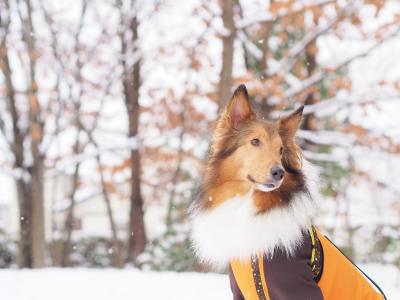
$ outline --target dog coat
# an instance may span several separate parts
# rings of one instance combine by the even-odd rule
[[[248,261],[236,260],[231,260],[229,271],[231,287],[234,300],[340,300],[381,300],[386,299],[379,287],[374,283],[379,292],[370,284],[370,279],[343,254],[339,249],[322,234],[313,227],[308,232],[303,234],[302,243],[293,255],[289,256],[282,250],[277,249],[270,258],[263,254],[255,255]]]

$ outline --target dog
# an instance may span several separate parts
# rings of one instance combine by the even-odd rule
[[[196,255],[201,261],[219,269],[228,268],[233,299],[260,300],[322,300],[386,299],[379,287],[374,288],[361,271],[312,224],[316,206],[319,197],[318,174],[315,167],[305,160],[295,138],[302,121],[303,106],[276,122],[268,122],[258,117],[251,107],[247,90],[244,85],[240,85],[235,92],[218,120],[212,139],[204,178],[198,197],[191,210],[192,231],[191,238]]]

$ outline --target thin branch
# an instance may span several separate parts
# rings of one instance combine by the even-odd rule
[[[169,194],[168,207],[166,219],[166,224],[168,229],[171,226],[172,222],[172,214],[174,206],[174,200],[176,192],[176,184],[180,174],[183,160],[183,152],[184,154],[183,145],[183,141],[186,130],[185,123],[186,106],[184,102],[182,107],[180,115],[181,131],[179,135],[178,159],[178,162],[177,162],[175,171],[171,181],[172,187],[172,188]]]

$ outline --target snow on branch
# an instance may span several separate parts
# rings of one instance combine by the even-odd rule
[[[306,150],[303,150],[303,154],[306,159],[316,161],[331,162],[342,163],[345,161],[347,161],[347,157],[344,155],[340,155],[329,153],[319,153]]]
[[[351,145],[347,146],[342,146],[338,143],[332,142],[331,145],[330,152],[316,152],[308,150],[304,150],[302,151],[305,158],[309,160],[324,162],[335,162],[343,166],[349,166],[349,163],[355,159],[356,157],[360,158],[361,157],[365,159],[376,159],[378,154],[380,160],[384,161],[390,158],[397,157],[397,154],[393,154],[381,149],[371,148],[370,146],[362,145],[355,143]],[[338,136],[340,138],[346,138],[346,135]],[[319,135],[312,136],[308,136],[314,138]],[[323,142],[328,142],[329,136],[328,138]],[[298,136],[306,135],[303,133]],[[335,135],[333,133],[330,138],[331,138]],[[341,140],[346,142],[344,139]]]
[[[390,94],[374,96],[368,96],[362,99],[357,98],[349,96],[347,97],[334,97],[320,102],[315,104],[306,106],[303,112],[303,115],[315,114],[319,117],[322,117],[334,115],[337,111],[346,107],[361,105],[373,104],[392,101],[398,101],[400,98],[400,93],[395,94]]]
[[[308,78],[302,81],[300,81],[298,86],[293,86],[295,87],[290,88],[284,93],[283,98],[291,98],[295,96],[304,91],[315,84],[319,82],[323,79],[325,74],[328,71],[319,71],[314,74]],[[336,70],[341,67],[337,66],[335,70]]]
[[[304,91],[315,84],[319,82],[324,78],[325,74],[331,72],[335,72],[351,63],[352,62],[357,59],[362,58],[367,56],[373,51],[384,43],[393,38],[398,36],[400,32],[400,27],[398,29],[384,37],[364,51],[361,52],[348,58],[341,63],[335,66],[330,67],[326,67],[322,70],[315,73],[311,76],[304,80],[297,86],[290,88],[284,93],[283,97],[287,99],[287,98],[291,98],[295,96]]]
[[[251,41],[249,39],[243,31],[238,31],[237,34],[237,36],[239,39],[241,41],[252,56],[257,59],[261,59],[262,57],[262,51]]]
[[[29,183],[31,180],[31,176],[29,172],[26,169],[17,167],[11,168],[1,167],[0,170],[0,174],[3,174],[12,178],[16,180],[21,180],[21,178],[24,182]]]
[[[74,166],[84,161],[89,159],[93,159],[97,156],[103,153],[108,152],[114,152],[125,151],[134,149],[138,149],[140,145],[137,137],[130,137],[126,142],[120,145],[113,145],[109,146],[99,147],[89,153],[82,153],[69,157],[65,157],[58,161],[53,170],[46,173],[46,176],[50,177],[55,175],[55,174],[60,172],[68,167]]]
[[[356,140],[354,136],[350,134],[346,134],[334,131],[330,131],[324,130],[313,132],[315,131],[303,130],[299,130],[297,133],[297,137],[307,140],[316,144],[323,145],[335,145],[339,146],[348,147],[352,145]]]
[[[349,95],[345,96],[338,96],[323,100],[315,104],[305,106],[303,113],[303,115],[309,115],[314,114],[319,117],[327,117],[335,115],[341,109],[350,107],[355,106],[361,106],[371,104],[377,104],[385,102],[400,101],[400,93],[394,93],[392,94],[385,94],[362,96],[353,96]],[[271,113],[270,117],[274,119],[278,119],[290,113],[289,112],[281,111],[275,111]]]
[[[354,106],[362,106],[372,104],[376,104],[395,101],[400,101],[400,93],[396,93],[392,94],[386,94],[363,96],[340,96],[327,99],[312,105],[306,105],[303,112],[303,116],[314,114],[320,118],[334,116],[339,110]],[[319,131],[315,132],[299,130],[298,135],[299,138],[308,140],[316,144],[325,145],[350,146],[355,141],[354,137],[331,131]],[[289,114],[289,112],[283,111],[275,111],[269,116],[274,119],[278,119]],[[376,134],[381,134],[380,132]]]
[[[243,29],[250,26],[260,23],[270,22],[274,22],[281,18],[299,13],[306,10],[311,7],[317,6],[321,6],[336,2],[336,0],[316,0],[306,3],[299,3],[299,2],[295,4],[293,9],[291,10],[282,9],[278,11],[275,15],[268,11],[259,15],[239,20],[236,24],[236,29]]]
[[[273,69],[268,72],[267,76],[273,76],[279,74],[283,74],[292,70],[295,65],[298,58],[312,42],[316,40],[320,36],[326,33],[336,25],[342,18],[351,16],[357,9],[354,5],[352,8],[345,8],[340,11],[335,17],[330,20],[325,24],[319,26],[305,35],[304,39],[296,45],[291,49],[289,55],[285,58]]]

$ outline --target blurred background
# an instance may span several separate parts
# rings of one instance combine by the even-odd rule
[[[57,274],[76,281],[82,273],[101,283],[101,275],[119,278],[113,287],[132,281],[130,294],[149,286],[147,280],[159,282],[164,296],[148,294],[140,299],[182,299],[164,292],[182,289],[176,282],[186,282],[187,291],[182,293],[185,299],[195,299],[201,295],[209,299],[229,299],[229,285],[224,275],[176,274],[153,271],[203,272],[208,270],[196,262],[190,246],[187,210],[201,181],[211,135],[216,119],[237,85],[246,83],[254,106],[265,119],[274,120],[302,104],[306,104],[304,121],[297,138],[305,157],[321,167],[321,190],[323,196],[315,222],[349,257],[366,266],[376,280],[389,288],[392,293],[400,293],[400,24],[400,2],[395,0],[150,0],[0,0],[0,268],[9,268],[0,272],[1,281],[8,283],[8,299],[38,299],[47,299],[37,284],[41,279],[52,281]],[[32,285],[24,295],[13,282],[24,280]],[[18,268],[38,268],[57,267],[49,270],[17,271]],[[92,273],[81,268],[115,268]],[[99,284],[98,300],[107,295]],[[83,291],[85,286],[80,280],[75,287]]]

